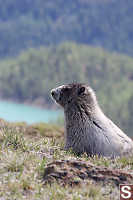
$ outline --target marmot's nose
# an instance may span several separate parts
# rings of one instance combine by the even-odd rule
[[[55,89],[52,89],[51,91],[51,95],[54,96],[56,92]]]
[[[51,92],[52,97],[56,100],[59,100],[60,96],[60,90],[62,89],[58,88],[54,88],[56,89],[52,89]]]

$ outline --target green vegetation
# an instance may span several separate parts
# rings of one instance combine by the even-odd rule
[[[24,0],[18,3],[18,0],[8,0],[4,1],[0,0],[0,57],[2,58],[10,56],[18,55],[21,51],[26,49],[30,47],[38,47],[41,45],[46,45],[57,44],[61,43],[65,41],[71,41],[76,42],[82,44],[87,44],[97,46],[101,46],[109,50],[114,51],[124,52],[128,54],[133,55],[133,50],[132,46],[133,40],[132,36],[133,32],[132,20],[133,18],[133,4],[131,0],[92,0],[77,0],[73,1],[69,0],[65,1],[66,0],[44,0]]]
[[[0,98],[9,99],[22,102],[32,102],[47,106],[55,106],[50,97],[50,90],[58,85],[59,85],[76,81],[89,83],[92,88],[95,89],[99,101],[105,113],[129,135],[133,137],[132,129],[133,127],[132,119],[133,107],[133,89],[132,91],[133,83],[133,58],[120,54],[114,53],[110,53],[101,48],[95,48],[84,45],[79,45],[72,43],[65,43],[56,47],[42,47],[38,49],[31,49],[21,54],[15,59],[10,59],[0,62]]]
[[[43,199],[47,200],[52,199],[56,200],[63,199],[77,200],[82,199],[84,200],[89,199],[99,200],[118,199],[118,188],[110,184],[103,187],[102,188],[102,184],[96,184],[89,182],[89,184],[84,184],[84,183],[79,186],[63,186],[53,180],[53,183],[44,185],[43,179],[44,169],[48,163],[54,161],[64,159],[75,159],[85,161],[89,161],[97,166],[103,166],[108,167],[114,169],[121,169],[128,170],[133,169],[133,160],[128,158],[123,158],[115,160],[115,161],[103,158],[93,157],[95,158],[88,158],[85,154],[81,157],[76,157],[70,152],[64,152],[62,147],[63,143],[63,136],[53,133],[53,128],[51,124],[51,134],[50,131],[50,127],[47,133],[47,124],[43,124],[45,128],[42,137],[42,128],[37,131],[38,132],[33,131],[36,125],[28,127],[28,129],[26,124],[11,124],[3,122],[3,127],[0,132],[0,199],[11,199],[13,200],[18,199],[28,199],[26,200],[34,199],[38,200]],[[57,129],[60,130],[60,127]],[[31,132],[28,131],[31,129]]]

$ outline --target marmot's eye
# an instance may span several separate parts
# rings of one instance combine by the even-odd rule
[[[78,94],[79,95],[80,95],[84,93],[85,91],[85,87],[81,87],[80,89],[79,87]]]

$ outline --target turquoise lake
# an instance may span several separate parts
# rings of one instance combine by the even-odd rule
[[[4,119],[11,122],[15,122],[24,121],[28,123],[45,122],[52,122],[58,119],[58,117],[63,116],[62,112],[59,110],[53,110],[43,109],[33,106],[31,106],[23,104],[14,103],[6,101],[0,101],[0,118]]]

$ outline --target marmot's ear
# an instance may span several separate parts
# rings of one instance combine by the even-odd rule
[[[85,91],[85,87],[82,87],[78,89],[78,95],[80,95],[84,93]]]

